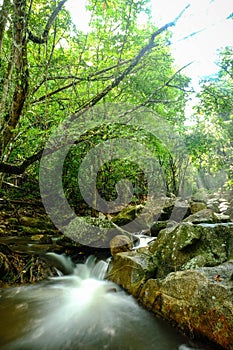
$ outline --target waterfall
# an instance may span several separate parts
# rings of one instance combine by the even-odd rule
[[[114,283],[104,280],[108,265],[105,261],[96,261],[96,257],[90,256],[84,264],[74,265],[71,260],[54,254],[49,256],[56,259],[65,271],[72,271],[71,275],[61,275],[34,285],[18,287],[1,290],[0,296],[1,300],[0,309],[1,314],[0,323],[0,349],[7,350],[109,350],[165,350],[191,349],[181,344],[187,340],[175,332],[172,328],[161,322],[137,304],[133,297],[129,295]]]

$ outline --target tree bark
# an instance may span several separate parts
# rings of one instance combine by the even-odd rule
[[[3,153],[14,134],[13,130],[14,130],[18,122],[27,96],[28,90],[28,74],[27,53],[26,30],[27,23],[25,18],[26,6],[26,0],[14,0],[14,10],[12,42],[13,42],[12,55],[12,64],[14,67],[15,73],[15,77],[14,81],[15,85],[11,104],[9,108],[4,117],[4,123],[2,127],[1,134],[1,149]],[[10,79],[11,75],[7,78]]]
[[[10,0],[4,0],[1,8],[0,15],[0,57],[1,59],[2,47],[3,41],[5,29],[6,28],[7,20],[9,12],[10,6]]]

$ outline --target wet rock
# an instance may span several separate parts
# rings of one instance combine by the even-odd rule
[[[53,243],[51,237],[47,235],[42,234],[38,234],[31,237],[31,239],[35,241],[38,241],[43,244],[51,244]]]
[[[111,255],[113,256],[118,253],[122,252],[131,251],[133,247],[133,242],[128,236],[124,235],[116,235],[115,237],[111,239],[110,243],[110,247]]]
[[[233,259],[215,267],[206,267],[173,272],[162,278],[156,278],[156,271],[155,266],[159,266],[154,259],[146,250],[142,253],[131,252],[116,254],[110,266],[107,278],[122,286],[133,295],[147,308],[164,319],[175,324],[183,331],[198,337],[205,337],[213,342],[229,350],[233,348],[233,340],[232,336],[233,332],[233,279],[232,275],[233,263]]]
[[[41,229],[50,229],[54,228],[53,224],[48,220],[45,220],[38,218],[23,216],[21,216],[19,222],[20,220],[20,224],[23,226],[33,227]]]
[[[116,283],[120,285],[131,293],[136,297],[140,289],[147,279],[155,276],[155,262],[152,255],[147,252],[149,251],[145,248],[141,248],[140,252],[133,251],[129,252],[125,252],[114,255],[109,267],[107,275],[107,279],[111,280]]]
[[[38,235],[42,235],[46,232],[48,231],[44,230],[43,230],[37,227],[25,226],[18,226],[19,233],[21,233],[21,235],[31,236]],[[16,231],[12,230],[10,231],[13,233]]]
[[[230,275],[233,267],[233,260],[216,268],[206,267],[201,269],[173,272],[163,279],[150,279],[146,282],[141,290],[138,298],[147,308],[166,319],[175,322],[182,331],[191,333],[197,336],[203,336],[227,349],[233,349],[233,296],[232,291],[233,287],[233,283],[230,279]],[[220,275],[219,279],[215,278]]]

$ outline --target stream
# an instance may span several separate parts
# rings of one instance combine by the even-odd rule
[[[58,276],[34,285],[2,289],[0,293],[1,302],[0,307],[1,316],[0,321],[0,349],[7,350],[67,350],[101,350],[105,349],[112,350],[185,350],[198,348],[186,338],[164,322],[160,320],[140,306],[134,299],[114,283],[103,280],[109,264],[101,260],[97,262],[95,256],[89,256],[85,263],[74,265],[70,258],[50,252],[50,258],[55,259],[62,267],[63,272],[72,271],[71,274],[65,275],[60,271]]]

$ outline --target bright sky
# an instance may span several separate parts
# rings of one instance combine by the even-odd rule
[[[176,61],[179,66],[186,65],[188,62],[195,61],[190,67],[186,69],[185,73],[193,78],[193,82],[196,87],[199,79],[204,76],[216,73],[219,69],[214,63],[217,57],[216,50],[228,46],[233,46],[233,19],[226,19],[233,11],[233,4],[232,0],[172,0],[152,0],[153,6],[153,18],[161,24],[171,21],[189,2],[191,5],[182,18],[178,21],[176,26],[172,30],[174,34],[173,39],[174,44],[172,48]],[[201,32],[192,37],[178,41],[192,33],[202,30]]]
[[[177,66],[180,67],[194,60],[194,63],[183,72],[192,77],[194,86],[197,87],[201,77],[216,73],[218,68],[214,63],[217,57],[216,50],[227,46],[233,46],[233,19],[226,19],[233,11],[233,0],[151,0],[153,19],[156,26],[161,26],[174,19],[187,4],[190,4],[190,7],[172,30],[174,34],[172,40],[172,51],[176,61]],[[85,10],[85,0],[69,0],[67,6],[71,11],[74,21],[80,29],[88,31],[88,19]],[[197,31],[202,31],[196,35],[183,40],[183,38]]]

